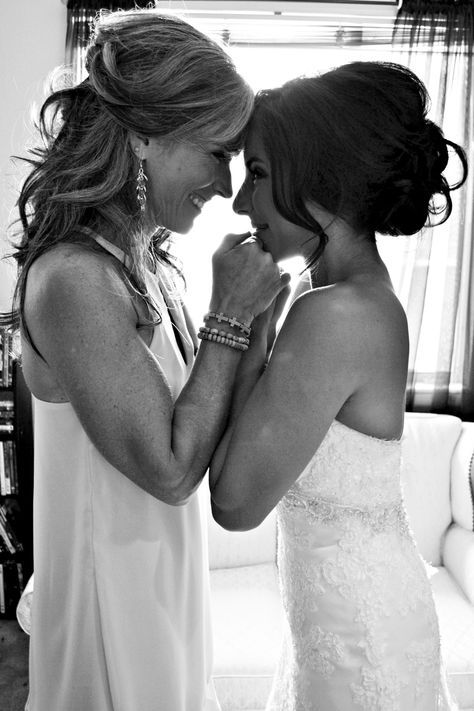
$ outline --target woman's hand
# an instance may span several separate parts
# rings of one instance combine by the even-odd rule
[[[265,311],[258,315],[254,320],[252,324],[252,333],[250,349],[255,354],[258,352],[261,358],[266,362],[270,356],[276,336],[276,332],[277,324],[281,317],[291,291],[290,285],[286,284]],[[249,351],[248,357],[253,354]]]
[[[213,286],[210,307],[211,311],[221,311],[250,323],[258,315],[264,312],[272,305],[279,294],[289,284],[289,275],[280,273],[279,269],[268,252],[263,251],[257,240],[249,240],[250,233],[243,234],[230,234],[225,237],[221,245],[213,256]]]
[[[267,349],[266,353],[268,361],[276,336],[276,330],[278,322],[282,315],[290,294],[291,292],[291,288],[289,283],[287,283],[277,296],[269,307],[270,315],[267,328]]]

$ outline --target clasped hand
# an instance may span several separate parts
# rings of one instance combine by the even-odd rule
[[[249,323],[272,306],[272,314],[275,309],[278,295],[289,286],[290,276],[286,273],[281,271],[269,252],[264,251],[258,239],[248,239],[252,235],[248,232],[243,234],[228,234],[214,254],[212,259],[213,273],[213,286],[210,307],[212,311],[222,311],[237,317]],[[288,295],[286,294],[283,305]]]

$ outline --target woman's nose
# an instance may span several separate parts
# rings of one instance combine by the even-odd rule
[[[235,198],[233,204],[233,209],[235,213],[242,215],[249,215],[249,192],[247,184],[247,181],[244,181]]]
[[[221,196],[229,199],[232,195],[232,182],[230,169],[229,164],[224,162],[219,165],[218,172],[216,179],[214,182],[214,187],[217,193]]]

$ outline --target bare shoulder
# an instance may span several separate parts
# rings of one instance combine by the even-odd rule
[[[33,282],[33,284],[41,283],[46,288],[61,288],[66,283],[72,288],[77,284],[86,284],[90,285],[103,283],[104,280],[118,283],[122,281],[119,276],[116,261],[111,255],[90,249],[79,244],[58,244],[39,256],[30,267],[28,275],[28,283]]]
[[[404,310],[392,289],[385,284],[350,283],[344,282],[306,292],[295,300],[282,327],[273,352],[276,358],[291,359],[304,369],[306,364],[313,369],[317,361],[323,361],[328,372],[352,374],[359,384],[366,380],[373,366],[383,362],[388,366],[404,361],[408,350],[408,331]]]
[[[298,329],[305,328],[309,337],[312,333],[321,337],[321,328],[329,334],[349,334],[363,343],[369,334],[373,339],[379,335],[385,338],[392,333],[398,336],[406,327],[406,318],[404,310],[392,289],[384,284],[376,283],[372,284],[362,283],[341,282],[330,286],[311,290],[301,295],[293,304],[288,315],[288,326]]]
[[[60,244],[49,250],[35,260],[28,272],[25,308],[27,320],[48,316],[56,305],[62,309],[66,309],[71,306],[89,308],[96,302],[100,302],[103,306],[117,302],[123,308],[123,301],[130,301],[128,292],[113,257],[77,244]]]
[[[107,340],[115,349],[120,341],[125,342],[136,335],[137,315],[129,292],[119,271],[116,260],[111,256],[74,244],[57,245],[36,259],[28,273],[25,294],[24,314],[25,324],[34,347],[49,365],[58,368],[61,362],[66,362],[72,352],[84,352],[84,344],[99,346]]]

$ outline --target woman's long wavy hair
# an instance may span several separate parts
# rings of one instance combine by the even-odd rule
[[[13,254],[18,264],[18,276],[11,313],[2,317],[1,324],[17,326],[22,321],[26,279],[30,265],[42,254],[60,242],[78,242],[96,250],[90,230],[110,237],[130,256],[130,267],[124,270],[124,276],[132,287],[147,299],[143,273],[151,264],[168,256],[161,246],[170,233],[164,228],[157,229],[151,238],[144,228],[136,196],[137,159],[129,145],[129,132],[170,141],[183,141],[198,145],[215,142],[232,149],[238,148],[253,106],[253,92],[237,72],[231,60],[220,45],[183,20],[155,10],[132,10],[98,14],[86,59],[87,79],[77,86],[65,86],[53,90],[42,106],[38,126],[43,145],[31,151],[32,157],[26,159],[33,167],[22,187],[18,202],[21,239]]]

